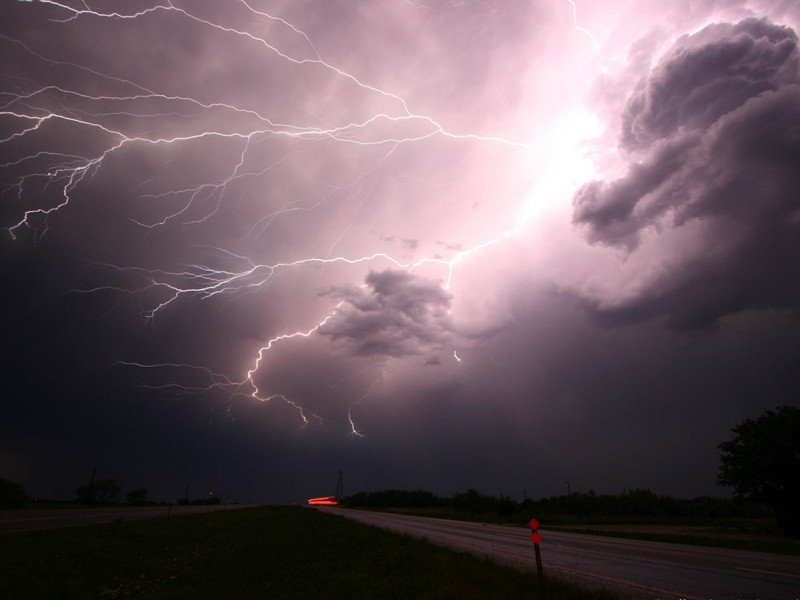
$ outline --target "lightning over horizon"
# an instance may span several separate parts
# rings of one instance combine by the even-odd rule
[[[47,234],[49,218],[67,209],[86,180],[94,178],[111,158],[131,147],[160,147],[233,142],[235,160],[217,176],[193,185],[149,193],[132,190],[139,201],[154,205],[161,215],[149,220],[132,215],[127,218],[147,231],[176,223],[183,229],[213,221],[225,204],[241,202],[230,189],[243,185],[248,188],[292,158],[292,149],[259,167],[255,147],[283,138],[294,143],[331,143],[364,147],[389,147],[375,158],[373,166],[322,193],[319,198],[281,204],[256,217],[248,236],[257,239],[268,236],[279,219],[297,212],[312,213],[319,205],[339,199],[354,204],[351,215],[338,215],[335,235],[326,254],[267,264],[225,247],[204,247],[201,252],[240,266],[222,268],[198,261],[178,270],[99,262],[94,266],[144,283],[103,285],[72,290],[80,294],[108,292],[152,298],[152,304],[141,311],[148,322],[186,295],[206,299],[219,296],[244,294],[269,285],[281,271],[308,265],[357,265],[379,263],[411,273],[426,264],[443,267],[442,289],[449,290],[457,262],[520,231],[519,225],[463,248],[411,258],[399,258],[383,251],[348,256],[331,254],[346,236],[361,207],[370,197],[386,163],[401,146],[420,144],[434,137],[527,149],[531,144],[498,136],[473,133],[452,133],[433,117],[412,112],[407,100],[323,59],[309,35],[285,19],[256,9],[245,1],[238,2],[251,16],[282,26],[301,38],[313,56],[292,56],[261,35],[199,16],[170,2],[126,13],[91,9],[87,3],[79,7],[60,2],[44,0],[38,2],[66,16],[52,20],[65,27],[86,20],[135,21],[155,18],[158,13],[173,13],[209,30],[243,39],[298,69],[321,68],[367,95],[383,97],[395,104],[395,113],[380,112],[329,126],[275,121],[254,108],[159,90],[155,85],[127,76],[112,75],[72,61],[60,61],[36,51],[23,41],[4,35],[3,40],[29,59],[51,68],[82,72],[117,92],[99,93],[61,83],[40,84],[8,74],[9,79],[17,81],[17,91],[4,93],[0,114],[11,122],[10,133],[0,143],[41,147],[2,165],[9,172],[4,189],[21,200],[21,216],[5,228],[15,241],[23,228],[32,231],[34,241]],[[304,424],[308,424],[307,413],[322,419],[279,391],[262,396],[255,378],[266,353],[282,340],[310,337],[336,316],[341,300],[326,316],[307,329],[275,334],[257,351],[252,367],[240,381],[200,365],[182,365],[188,369],[204,372],[211,381],[207,387],[184,386],[175,382],[152,387],[198,393],[217,389],[246,395],[264,402],[278,398],[297,409]],[[96,150],[48,149],[40,136],[59,126],[78,128]],[[235,124],[203,129],[204,116],[218,112],[238,119]],[[119,361],[126,366],[177,368],[177,363],[144,364],[133,361]],[[360,435],[352,419],[351,408],[362,400],[363,396],[347,409],[352,436]]]
[[[16,0],[0,5],[0,256],[7,379],[16,410],[33,416],[18,430],[80,448],[81,460],[118,460],[108,448],[152,435],[218,459],[221,473],[232,455],[253,478],[294,480],[296,472],[359,460],[364,472],[418,487],[412,471],[434,481],[445,472],[513,482],[510,471],[590,483],[610,464],[629,465],[630,447],[660,448],[663,465],[711,465],[686,456],[732,423],[699,426],[691,411],[708,402],[708,414],[735,414],[792,391],[797,302],[797,121],[800,117],[800,9],[780,0],[687,3],[671,0],[646,8],[632,0],[460,0],[341,2],[322,0]],[[103,443],[82,432],[96,420],[113,422]],[[189,459],[163,478],[189,478],[195,464]],[[676,438],[687,450],[663,450]],[[619,487],[646,486],[618,477]]]

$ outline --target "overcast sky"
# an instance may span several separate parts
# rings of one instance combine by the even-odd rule
[[[798,2],[494,0],[266,1],[4,1],[0,7],[0,305],[3,331],[0,409],[0,476],[23,483],[34,496],[69,498],[93,471],[162,500],[216,493],[228,500],[284,503],[332,493],[342,468],[346,494],[392,488],[541,497],[573,490],[617,493],[637,487],[682,497],[729,494],[716,485],[720,444],[739,421],[800,399],[800,63]]]

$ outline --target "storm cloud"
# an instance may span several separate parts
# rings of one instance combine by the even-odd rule
[[[715,24],[679,40],[639,83],[624,108],[620,146],[630,161],[627,174],[617,180],[588,182],[574,197],[574,222],[586,229],[590,242],[623,248],[629,253],[652,253],[651,260],[663,264],[662,274],[646,282],[636,297],[625,299],[603,316],[624,321],[665,315],[674,328],[704,327],[729,314],[751,309],[798,309],[800,283],[795,275],[800,265],[800,171],[793,167],[800,159],[800,59],[795,31],[763,20],[748,19],[737,24]],[[672,250],[659,256],[653,249],[664,243]]]
[[[364,287],[336,288],[326,293],[342,300],[342,304],[337,310],[336,318],[320,328],[320,335],[328,336],[335,342],[346,344],[354,354],[363,356],[372,355],[395,357],[418,354],[442,348],[445,343],[452,340],[452,325],[449,313],[451,297],[442,287],[440,282],[426,280],[404,271],[386,270],[382,272],[371,272],[367,275]]]

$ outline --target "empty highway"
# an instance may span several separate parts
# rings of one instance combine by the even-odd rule
[[[540,530],[542,536],[541,549],[545,575],[552,574],[584,584],[607,587],[623,597],[699,600],[797,600],[800,596],[800,557],[633,540]],[[534,552],[529,529],[330,507],[318,509],[388,530],[405,534],[516,566],[534,568]]]

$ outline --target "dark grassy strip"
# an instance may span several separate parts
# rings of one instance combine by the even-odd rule
[[[181,598],[302,599],[321,597],[328,599],[537,599],[535,576],[404,536],[392,534],[338,517],[299,507],[268,507],[146,521],[117,522],[112,524],[51,531],[0,535],[0,599],[56,600],[133,597],[167,599]],[[607,598],[552,578],[548,580],[548,598],[572,600]]]
[[[556,531],[561,531],[591,535],[648,541],[672,543],[726,549],[779,554],[794,556],[800,556],[800,541],[784,538],[772,540],[752,540],[730,539],[722,537],[708,537],[689,534],[676,534],[642,533],[618,531],[594,530],[589,528],[563,527],[553,526],[547,528]]]

